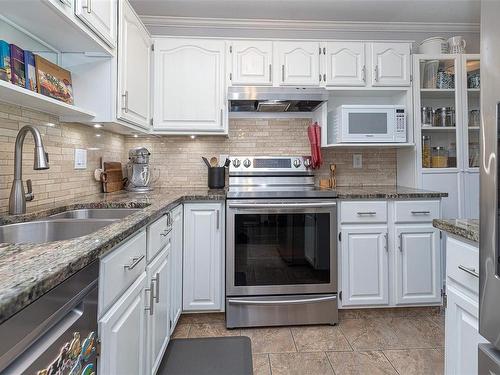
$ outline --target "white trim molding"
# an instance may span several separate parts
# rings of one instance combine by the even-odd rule
[[[414,22],[361,22],[339,21],[312,21],[290,20],[254,19],[205,18],[193,17],[154,16],[144,15],[139,17],[147,27],[162,28],[180,28],[216,29],[269,30],[298,31],[309,31],[342,32],[354,31],[359,32],[380,32],[419,33],[439,32],[442,33],[479,33],[480,28],[479,23],[436,23]]]

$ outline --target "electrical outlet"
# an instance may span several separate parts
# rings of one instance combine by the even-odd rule
[[[86,169],[87,167],[87,150],[85,149],[75,149],[74,152],[74,169]]]
[[[353,157],[353,168],[360,169],[358,168],[362,168],[362,154],[354,154]]]

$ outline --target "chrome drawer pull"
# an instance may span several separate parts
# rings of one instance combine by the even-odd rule
[[[277,305],[298,304],[317,303],[321,302],[334,301],[338,298],[335,296],[326,296],[324,297],[311,298],[301,299],[293,299],[287,300],[289,299],[279,300],[255,300],[233,299],[228,299],[228,304],[241,305]]]
[[[165,229],[161,234],[160,232],[160,236],[166,236],[170,233],[171,229],[172,228],[169,228]]]
[[[357,215],[361,216],[366,215],[375,215],[378,213],[374,212],[357,212]]]
[[[153,315],[154,313],[154,302],[153,283],[153,279],[150,284],[150,288],[146,288],[145,291],[150,293],[149,303],[150,303],[149,307],[144,307],[145,311],[149,311],[149,315]]]
[[[463,266],[464,265],[459,265],[458,268],[463,271],[477,278],[479,278],[479,273],[475,271],[475,268],[471,268]]]
[[[430,213],[430,211],[411,211],[411,214],[416,215],[429,215]]]
[[[142,260],[145,256],[143,255],[139,257],[133,257],[132,260],[131,264],[123,266],[125,270],[131,270],[135,268]]]
[[[156,273],[156,277],[154,278],[152,278],[152,283],[155,282],[155,286],[156,284],[154,299],[157,304],[159,301],[160,283],[160,274],[158,273]]]

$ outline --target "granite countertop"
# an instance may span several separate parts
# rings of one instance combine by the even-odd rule
[[[144,208],[128,216],[91,234],[73,239],[42,244],[16,244],[0,243],[0,324],[8,318],[72,275],[111,250],[122,241],[182,202],[200,200],[225,200],[225,190],[189,189],[159,189],[149,193],[139,193],[121,192],[106,194],[97,194],[50,206],[39,207],[38,211],[24,215],[0,217],[0,225],[34,220],[64,211],[82,208]]]
[[[381,185],[379,186],[342,186],[334,188],[338,194],[338,199],[401,199],[424,198],[435,198],[448,197],[447,193],[431,191],[407,187],[391,185]]]
[[[433,219],[433,226],[441,230],[459,237],[476,242],[479,242],[479,219]]]

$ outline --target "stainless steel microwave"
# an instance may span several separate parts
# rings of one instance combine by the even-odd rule
[[[334,120],[334,130],[336,143],[403,143],[407,142],[407,116],[405,107],[398,105],[340,105],[336,110]]]

